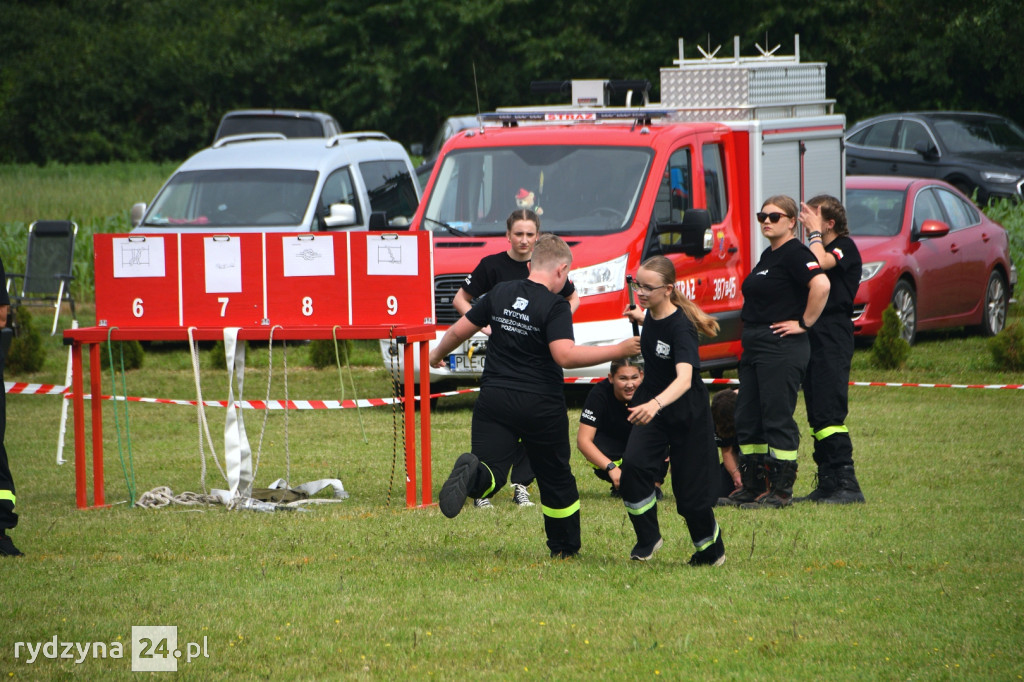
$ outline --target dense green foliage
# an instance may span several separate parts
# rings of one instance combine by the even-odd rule
[[[47,356],[41,334],[34,321],[33,316],[26,307],[18,307],[14,312],[14,321],[16,333],[7,356],[5,368],[7,375],[37,372],[44,367]]]
[[[874,340],[871,349],[872,361],[874,366],[883,369],[899,369],[905,365],[910,352],[910,347],[907,341],[901,336],[902,328],[902,323],[898,316],[894,307],[890,304],[883,312],[882,319],[882,326]]]
[[[1011,371],[1017,371],[1024,370],[1024,329],[1019,322],[1008,326],[988,342],[995,364],[999,368]]]
[[[851,122],[886,110],[950,108],[991,111],[1024,120],[1024,71],[1019,68],[1017,37],[1024,32],[1024,17],[1013,0],[861,2],[857,0],[812,0],[808,3],[756,4],[735,0],[714,3],[630,2],[549,3],[536,0],[406,0],[397,4],[350,0],[228,0],[212,3],[189,0],[5,0],[0,18],[0,162],[179,160],[209,143],[220,115],[228,109],[247,107],[315,108],[333,113],[346,129],[379,129],[406,143],[427,141],[443,117],[477,110],[477,93],[481,109],[536,101],[529,93],[530,80],[580,78],[645,78],[657,88],[658,70],[676,56],[678,37],[687,40],[687,57],[696,57],[695,43],[731,54],[733,35],[740,35],[744,55],[755,53],[754,42],[790,55],[794,33],[800,34],[802,59],[829,63],[829,93]]]

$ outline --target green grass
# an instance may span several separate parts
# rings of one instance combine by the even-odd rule
[[[453,521],[435,509],[404,509],[404,460],[394,457],[397,419],[390,407],[355,410],[269,414],[256,482],[264,486],[290,469],[293,482],[338,476],[353,497],[306,513],[261,514],[212,508],[129,509],[110,402],[104,405],[107,510],[75,510],[73,465],[55,466],[58,398],[9,395],[7,438],[22,519],[13,536],[28,556],[4,562],[6,626],[0,632],[0,672],[14,679],[129,678],[130,660],[36,661],[13,657],[15,641],[123,642],[129,656],[132,625],[176,625],[180,646],[207,637],[209,657],[178,667],[189,678],[372,679],[637,679],[1017,679],[1024,669],[1024,549],[1020,541],[1020,390],[851,388],[851,430],[867,505],[852,507],[803,506],[777,511],[718,510],[729,558],[720,570],[692,570],[684,564],[693,548],[668,496],[660,511],[666,547],[649,565],[626,560],[633,535],[623,510],[577,455],[573,463],[582,496],[583,557],[564,563],[547,559],[539,508],[517,509],[503,490],[489,512],[468,508]],[[168,484],[176,492],[201,490],[196,411],[188,407],[130,404],[131,454],[137,491]],[[866,366],[867,349],[856,351],[854,380],[966,383],[1020,383],[1021,377],[993,369],[982,339],[945,333],[922,336],[903,372],[881,373]],[[150,351],[143,369],[124,378],[131,395],[188,399],[196,394],[186,351],[173,347]],[[472,396],[441,399],[433,416],[434,490],[468,443]],[[299,368],[300,347],[289,346],[289,395],[293,398],[340,398],[337,371]],[[264,398],[267,386],[267,350],[251,348],[245,398]],[[390,396],[387,373],[379,367],[355,367],[359,397]],[[63,351],[56,345],[42,374],[7,379],[63,382]],[[226,370],[203,369],[204,398],[226,397]],[[814,473],[805,436],[797,494],[810,490]],[[283,357],[276,350],[271,397],[283,398]],[[246,413],[253,450],[259,442],[263,413]],[[207,486],[223,486],[207,447]],[[211,409],[215,450],[221,455],[220,411]],[[128,456],[123,414],[121,452]],[[570,412],[573,436],[579,406]]]
[[[337,476],[352,498],[305,513],[260,514],[212,508],[130,509],[122,458],[132,466],[137,492],[168,484],[175,492],[202,490],[195,408],[131,403],[119,446],[111,403],[103,404],[107,510],[76,510],[73,464],[55,465],[60,398],[9,395],[6,443],[18,489],[19,527],[11,534],[28,556],[2,562],[4,627],[0,628],[0,676],[10,679],[130,679],[131,626],[177,625],[180,646],[207,638],[209,657],[178,668],[189,679],[748,679],[1020,679],[1024,671],[1024,547],[1021,542],[1021,390],[852,388],[849,424],[868,505],[839,508],[808,506],[776,511],[719,510],[729,560],[721,570],[692,570],[684,564],[693,548],[668,496],[660,511],[666,546],[649,565],[625,559],[634,538],[620,502],[613,501],[577,453],[572,460],[582,496],[583,556],[574,562],[548,560],[539,508],[517,509],[503,490],[489,513],[468,508],[454,521],[435,509],[404,509],[404,461],[399,454],[402,419],[390,408],[268,414],[256,483],[264,485],[290,471],[292,482]],[[124,188],[103,200],[105,180],[60,202],[92,174],[88,167],[33,169],[0,166],[0,216],[0,251],[7,264],[27,221],[72,216],[99,230],[125,229],[129,204],[150,199],[173,166],[100,168]],[[921,333],[905,370],[884,372],[870,368],[866,347],[856,351],[854,381],[1021,384],[1023,376],[994,368],[984,339],[953,332]],[[143,368],[124,377],[129,395],[185,399],[195,397],[190,361],[184,347],[156,345],[147,352]],[[473,395],[441,399],[432,415],[434,491],[438,489],[456,455],[467,448]],[[288,392],[291,399],[353,397],[346,372],[344,397],[335,368],[316,371],[303,366],[307,346],[288,345]],[[15,642],[45,643],[56,637],[62,642],[122,642],[128,658],[84,661],[14,658]],[[359,397],[389,397],[392,388],[372,343],[363,343],[353,373]],[[248,353],[245,398],[262,400],[267,392],[269,353],[257,344]],[[67,349],[47,336],[48,360],[42,371],[6,380],[63,384]],[[225,399],[228,373],[204,350],[202,389],[206,399]],[[812,488],[809,438],[804,435],[797,495]],[[271,398],[284,398],[284,356],[274,352]],[[252,449],[258,449],[264,413],[245,413]],[[221,411],[209,408],[216,454],[222,456]],[[207,487],[224,485],[207,446]],[[578,395],[569,410],[573,438],[579,414]],[[11,208],[18,196],[33,197],[20,212]],[[90,325],[93,311],[85,305],[79,320]],[[1024,315],[1019,303],[1011,308],[1011,323]],[[103,372],[103,391],[111,392],[110,373]],[[65,458],[72,458],[70,423]]]

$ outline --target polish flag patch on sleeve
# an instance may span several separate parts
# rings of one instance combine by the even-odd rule
[[[832,252],[837,261],[840,261],[845,256],[840,248],[836,248],[832,250]]]
[[[806,263],[806,266],[809,271],[820,270],[820,264],[816,261],[811,261]]]

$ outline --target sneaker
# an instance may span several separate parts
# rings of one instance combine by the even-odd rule
[[[0,532],[0,556],[12,556],[10,557],[24,556],[24,553],[19,550],[14,544],[12,540],[4,532]]]
[[[717,567],[723,565],[726,558],[723,539],[720,531],[719,536],[714,544],[700,552],[695,552],[691,557],[688,562],[690,566],[710,566]]]
[[[474,501],[474,507],[479,508],[493,508],[493,504],[489,498],[475,498]]]
[[[630,559],[638,561],[649,561],[653,556],[663,545],[663,539],[659,538],[653,546],[643,547],[643,548],[637,543],[631,551]]]
[[[476,477],[479,460],[473,453],[463,453],[457,458],[452,471],[440,490],[439,497],[439,506],[442,513],[448,518],[453,518],[459,514],[467,498],[469,483]]]
[[[761,495],[755,500],[751,502],[740,504],[740,508],[745,509],[781,508],[793,505],[793,498],[782,496],[773,491]]]
[[[530,495],[526,486],[519,484],[512,484],[513,495],[513,499],[516,505],[523,507],[535,506],[533,502],[530,499]]]

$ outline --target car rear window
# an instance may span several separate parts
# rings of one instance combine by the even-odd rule
[[[232,116],[223,121],[217,134],[218,139],[228,136],[234,135],[256,133],[280,133],[289,138],[315,138],[324,136],[323,129],[319,121],[313,119],[275,116]]]

